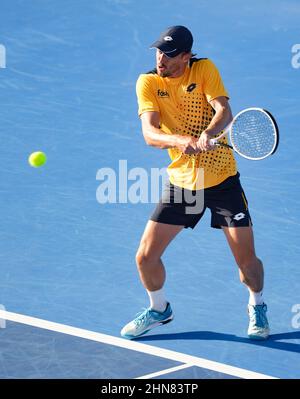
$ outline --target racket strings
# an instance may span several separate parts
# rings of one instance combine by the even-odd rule
[[[275,147],[276,135],[272,121],[268,115],[263,112],[259,112],[255,111],[248,111],[238,117],[231,128],[231,141],[236,151],[250,158],[257,159],[271,154]]]

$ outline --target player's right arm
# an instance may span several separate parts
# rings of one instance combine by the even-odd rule
[[[144,112],[141,116],[142,129],[145,140],[148,145],[156,147],[162,149],[177,148],[181,151],[186,154],[190,154],[198,152],[199,150],[197,146],[197,139],[192,137],[173,134],[169,134],[165,133],[160,129],[159,122],[160,119],[159,112],[153,111],[148,112]]]
[[[155,79],[151,74],[143,74],[137,79],[136,90],[138,102],[138,112],[141,119],[143,135],[147,144],[157,148],[165,149],[176,148],[186,154],[190,154],[199,152],[197,145],[197,139],[189,136],[185,136],[178,134],[169,134],[163,131],[160,127],[160,108],[157,100],[156,91],[157,89]]]

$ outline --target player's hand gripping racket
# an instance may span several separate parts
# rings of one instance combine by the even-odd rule
[[[209,140],[212,145],[220,146],[230,148],[237,152],[242,157],[252,160],[261,160],[275,153],[277,149],[279,141],[279,132],[277,124],[273,116],[266,110],[259,108],[247,108],[238,113],[233,119],[229,126],[219,137]],[[231,145],[219,142],[220,139],[229,133]]]

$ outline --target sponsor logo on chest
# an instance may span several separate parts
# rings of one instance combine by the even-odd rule
[[[169,98],[170,96],[167,90],[158,89],[157,92],[158,97],[161,98]],[[192,93],[197,86],[197,84],[196,83],[192,83],[185,89],[187,93]]]
[[[161,98],[165,98],[169,97],[169,93],[166,91],[159,89],[157,91],[157,95]]]

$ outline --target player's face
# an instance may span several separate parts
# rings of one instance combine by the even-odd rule
[[[190,57],[187,53],[182,53],[177,56],[172,58],[165,55],[161,50],[157,49],[156,52],[156,66],[158,75],[162,77],[178,77],[182,75],[185,69],[186,64]]]

